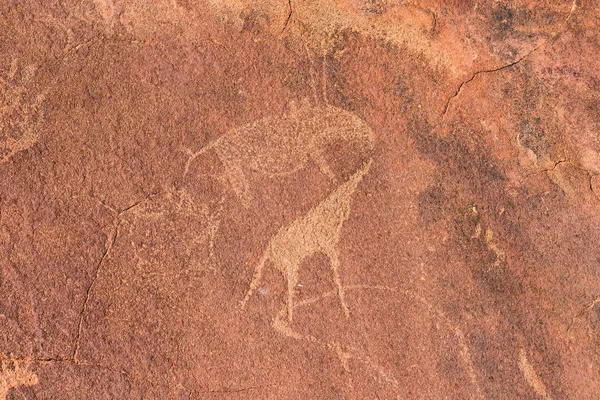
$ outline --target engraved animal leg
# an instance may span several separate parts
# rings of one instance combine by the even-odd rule
[[[262,277],[262,272],[266,262],[268,258],[268,249],[267,249],[256,267],[254,275],[249,287],[244,298],[240,303],[242,309],[244,309],[247,302],[250,298],[254,291],[257,289],[259,284]]]
[[[328,104],[327,91],[327,59],[328,55],[326,50],[323,52],[322,73],[322,84],[323,100],[326,105]]]
[[[295,289],[297,285],[298,281],[298,271],[301,261],[300,259],[296,262],[287,260],[283,260],[283,265],[281,265],[281,269],[283,273],[286,280],[287,286],[287,292],[286,303],[287,307],[288,321],[291,322],[293,317],[294,301],[294,297]]]
[[[298,271],[296,266],[290,265],[289,267],[284,270],[288,272],[284,275],[286,275],[287,285],[287,298],[286,300],[288,312],[288,321],[292,322],[293,315],[294,311],[294,292],[298,283]]]
[[[0,361],[0,396],[6,396],[10,387],[9,386],[8,380],[5,376],[5,372],[7,369],[5,362],[4,360]]]
[[[310,62],[309,72],[310,76],[310,84],[313,94],[313,98],[314,104],[318,104],[318,95],[317,80],[317,76],[316,78],[317,73],[313,58],[311,52],[305,44],[304,46],[307,58]]]
[[[293,315],[293,307],[294,309],[293,301],[295,286],[294,282],[290,279],[287,282],[287,307],[288,321],[292,323]]]
[[[227,160],[224,163],[225,168],[225,172],[228,181],[236,196],[245,208],[249,208],[252,197],[249,185],[242,168],[238,163]]]
[[[337,249],[333,248],[327,251],[327,255],[331,263],[332,275],[335,286],[336,286],[341,307],[346,318],[350,317],[349,316],[349,309],[346,303],[344,291],[339,274],[339,266],[340,266],[338,253]]]

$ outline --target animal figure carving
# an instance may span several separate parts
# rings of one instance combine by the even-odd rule
[[[37,375],[26,368],[22,368],[18,362],[14,361],[9,361],[9,362],[2,360],[0,366],[0,400],[5,400],[10,389],[22,386],[32,386],[38,384],[39,381]],[[8,366],[12,363],[12,368]]]
[[[0,163],[6,162],[15,154],[31,147],[37,142],[42,122],[43,113],[42,106],[45,96],[45,92],[34,95],[26,88],[33,80],[35,73],[35,67],[31,66],[19,68],[17,59],[13,59],[10,69],[5,78],[0,75]]]
[[[266,249],[257,266],[249,288],[241,304],[243,309],[260,282],[265,264],[269,261],[282,273],[287,285],[287,320],[292,321],[294,305],[293,301],[294,291],[298,283],[298,272],[303,260],[314,254],[322,253],[328,257],[331,267],[333,281],[336,287],[341,307],[346,317],[350,316],[344,295],[344,291],[339,274],[339,244],[342,225],[349,217],[352,195],[372,164],[372,159],[364,164],[345,182],[332,191],[327,197],[303,216],[295,220],[288,225],[281,228],[269,242]]]
[[[215,151],[224,168],[224,183],[231,188],[244,207],[248,207],[253,197],[246,175],[245,169],[256,171],[271,177],[291,174],[305,167],[310,159],[335,183],[336,178],[325,160],[324,154],[328,144],[338,141],[353,142],[369,150],[373,148],[373,136],[370,127],[358,117],[347,111],[329,105],[315,106],[304,100],[299,107],[292,103],[288,112],[281,116],[267,117],[232,130],[213,141],[195,153],[191,153],[185,167],[184,174],[188,173],[192,162],[199,156],[211,150]]]

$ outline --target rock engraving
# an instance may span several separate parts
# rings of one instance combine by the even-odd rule
[[[16,361],[7,361],[3,360],[0,364],[0,399],[2,400],[6,399],[9,392],[12,388],[16,388],[22,386],[33,386],[39,383],[37,375],[28,369],[28,366],[22,367],[20,363]]]
[[[342,310],[348,318],[349,310],[345,300],[343,287],[339,273],[339,251],[338,246],[340,239],[342,226],[349,216],[352,195],[372,164],[372,160],[369,160],[345,182],[337,187],[329,196],[305,214],[288,225],[281,228],[269,242],[266,249],[257,266],[249,288],[241,304],[243,309],[260,282],[264,267],[269,260],[283,275],[287,284],[287,313],[288,321],[292,320],[294,306],[293,301],[294,291],[298,283],[298,272],[303,260],[316,253],[322,253],[328,257],[331,265],[331,270]]]
[[[345,345],[338,341],[324,340],[309,334],[303,333],[293,328],[293,323],[284,318],[287,310],[283,308],[272,321],[272,326],[275,331],[282,336],[290,339],[307,342],[321,346],[325,350],[334,352],[338,357],[344,371],[350,374],[353,366],[358,369],[359,373],[370,375],[383,385],[390,388],[394,393],[398,393],[400,389],[400,383],[392,371],[388,370],[381,365],[365,350],[351,345]],[[457,325],[444,313],[427,299],[410,289],[406,290],[379,285],[348,285],[343,288],[349,293],[360,291],[382,291],[401,296],[421,304],[430,315],[454,334],[458,343],[457,350],[462,360],[471,384],[471,398],[478,399],[485,399],[478,381],[476,372],[467,340],[461,328]],[[330,297],[335,296],[337,291],[333,290],[318,296],[295,303],[292,308],[297,309],[309,306]],[[353,385],[351,375],[349,375],[347,385],[351,390]]]
[[[522,373],[526,381],[534,390],[537,395],[544,399],[548,399],[552,398],[548,395],[545,384],[543,383],[531,364],[528,359],[526,350],[522,348],[519,352],[518,366]]]
[[[368,150],[373,148],[373,134],[369,126],[357,116],[347,111],[329,105],[314,106],[304,99],[299,106],[292,102],[287,113],[281,116],[270,116],[234,129],[211,142],[196,152],[187,151],[190,156],[184,168],[184,175],[188,174],[191,166],[195,159],[211,150],[215,151],[224,168],[223,183],[231,188],[237,198],[246,208],[254,198],[245,171],[249,169],[271,177],[289,175],[305,167],[310,160],[316,163],[322,173],[328,176],[332,181],[337,182],[335,175],[331,170],[324,156],[324,151],[328,145],[337,141],[353,142]]]
[[[33,146],[38,140],[42,116],[42,104],[45,97],[43,93],[33,94],[28,91],[26,86],[32,81],[35,73],[35,66],[19,67],[18,59],[12,59],[10,69],[5,77],[0,76],[0,163],[4,163],[17,153]]]

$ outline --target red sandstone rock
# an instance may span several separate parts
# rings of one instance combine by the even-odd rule
[[[0,399],[316,399],[600,399],[600,254],[598,178],[600,171],[599,6],[591,1],[482,1],[292,0],[24,1],[0,2]]]

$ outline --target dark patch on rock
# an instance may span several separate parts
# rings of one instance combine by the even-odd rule
[[[492,12],[492,16],[499,29],[504,31],[513,29],[514,19],[514,11],[508,6],[503,3],[495,3],[497,4],[496,8]]]
[[[549,147],[548,141],[543,129],[540,118],[535,118],[532,120],[526,120],[522,121],[520,126],[521,128],[518,138],[521,145],[532,151],[538,158],[543,158],[548,155]]]

